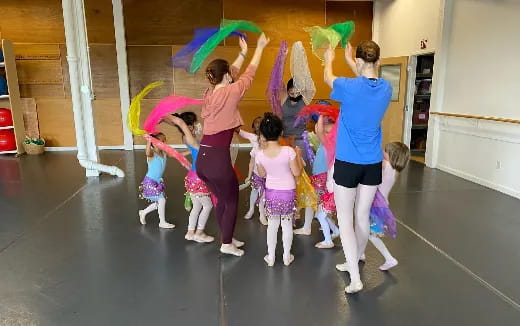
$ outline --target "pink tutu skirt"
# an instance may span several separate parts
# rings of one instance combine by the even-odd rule
[[[324,172],[319,174],[310,176],[311,183],[316,191],[319,197],[320,196],[326,192],[327,172]]]
[[[210,195],[210,192],[208,188],[204,182],[197,176],[196,171],[192,170],[189,170],[184,180],[185,184],[185,188],[187,193],[199,195]]]
[[[336,211],[336,207],[335,202],[334,193],[331,193],[327,192],[320,196],[320,204],[325,212],[328,214],[334,214]]]

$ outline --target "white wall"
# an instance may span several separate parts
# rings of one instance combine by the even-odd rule
[[[433,52],[436,46],[441,17],[440,13],[442,0],[376,0],[374,4],[373,35],[374,40],[380,45],[382,57],[408,56],[413,54],[429,52]],[[420,40],[427,39],[428,41],[426,50],[420,50]]]
[[[520,29],[520,0],[448,0],[446,4],[446,20],[441,43],[436,58],[433,94],[437,91],[437,97],[432,102],[432,111],[520,119],[520,70],[518,33]],[[437,149],[428,162],[433,166],[511,195],[520,199],[520,125],[469,119],[438,117],[430,120],[429,145]]]

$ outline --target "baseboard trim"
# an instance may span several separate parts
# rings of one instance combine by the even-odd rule
[[[520,191],[489,181],[468,173],[447,166],[443,164],[437,164],[437,168],[443,171],[454,175],[470,181],[486,187],[500,192],[509,195],[518,199],[520,199]]]

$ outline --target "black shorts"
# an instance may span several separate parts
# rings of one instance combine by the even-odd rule
[[[336,184],[342,186],[349,188],[356,188],[359,184],[371,186],[376,186],[381,184],[382,180],[382,162],[371,164],[357,164],[336,160],[335,159],[334,168],[334,173],[333,177]]]

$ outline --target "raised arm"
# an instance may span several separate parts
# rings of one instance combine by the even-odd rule
[[[264,33],[262,33],[257,42],[257,47],[255,51],[252,59],[249,65],[244,73],[242,73],[236,82],[231,85],[239,91],[241,96],[243,96],[247,90],[251,87],[256,71],[258,65],[259,65],[264,49],[270,41],[270,39],[266,37]]]
[[[329,46],[324,55],[324,79],[325,83],[331,87],[332,89],[334,81],[336,80],[337,76],[334,75],[332,65],[335,57],[335,53],[331,46]]]
[[[326,137],[324,129],[324,119],[322,115],[320,115],[318,120],[315,126],[315,131],[317,136],[321,143],[325,143],[326,141]]]
[[[153,157],[154,154],[152,149],[152,145],[150,140],[147,140],[145,152],[147,157],[149,158]]]
[[[345,49],[345,58],[347,63],[356,76],[359,76],[359,74],[357,70],[355,59],[353,57],[353,49],[350,43],[348,43]]]
[[[184,121],[180,118],[175,116],[170,116],[169,120],[174,124],[179,127],[182,131],[186,144],[191,146],[195,148],[199,148],[199,145],[197,141],[193,135],[192,135],[191,131]]]
[[[240,37],[239,39],[239,43],[241,50],[232,65],[232,68],[235,68],[237,73],[239,72],[245,60],[248,50],[248,46],[246,41],[244,38]],[[234,78],[237,76],[233,76]]]

